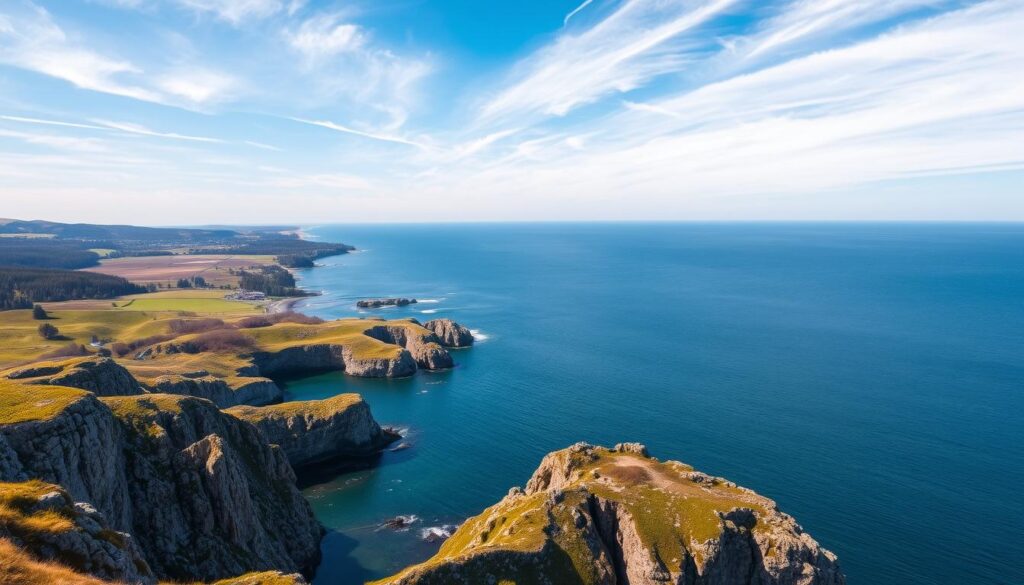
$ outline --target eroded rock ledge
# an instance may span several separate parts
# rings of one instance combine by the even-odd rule
[[[197,398],[158,394],[102,398],[80,390],[50,386],[15,386],[9,381],[0,388],[3,411],[0,423],[0,481],[23,481],[32,477],[61,486],[75,502],[86,502],[102,514],[113,530],[132,534],[154,576],[185,581],[221,579],[254,571],[312,572],[319,561],[319,542],[323,532],[306,501],[295,486],[295,476],[282,449],[270,445],[256,426],[220,411],[211,402]]]
[[[503,582],[620,585],[842,585],[846,582],[835,556],[815,542],[791,517],[779,511],[773,501],[723,479],[708,476],[676,461],[661,462],[648,456],[642,445],[624,444],[611,449],[581,444],[547,455],[524,489],[513,488],[504,500],[463,524],[433,558],[382,581],[378,585],[474,584]]]
[[[293,467],[297,468],[343,458],[368,456],[376,453],[401,436],[381,428],[372,416],[368,404],[357,394],[342,394],[324,400],[291,402],[265,407],[238,406],[225,411],[257,426],[270,443],[278,445],[283,449]]]

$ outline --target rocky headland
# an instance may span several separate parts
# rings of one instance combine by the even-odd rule
[[[397,434],[381,428],[372,416],[368,404],[357,394],[341,394],[324,400],[291,402],[265,407],[237,406],[224,411],[257,426],[270,443],[281,446],[293,468],[298,468],[342,458],[357,458],[373,455],[401,437]]]
[[[463,348],[472,346],[475,340],[473,335],[470,329],[450,319],[444,318],[431,320],[423,324],[424,328],[433,332],[437,337],[442,345],[447,348]]]
[[[773,501],[723,479],[709,476],[678,462],[652,459],[641,444],[623,444],[611,449],[581,444],[547,455],[524,489],[513,488],[501,502],[468,520],[444,543],[436,556],[376,585],[523,583],[629,585],[683,584],[716,585],[841,585],[846,583],[835,556],[821,546],[789,516],[779,511]]]

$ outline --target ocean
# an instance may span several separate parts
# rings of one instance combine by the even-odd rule
[[[409,449],[383,455],[371,468],[304,478],[304,492],[328,531],[316,584],[353,584],[385,576],[432,555],[439,545],[423,537],[444,532],[526,482],[544,454],[579,441],[608,445],[625,441],[643,442],[659,458],[680,460],[771,497],[839,558],[851,584],[1024,584],[1024,414],[1024,224],[794,223],[596,223],[578,224],[333,225],[310,228],[311,237],[356,245],[359,252],[321,260],[322,267],[300,271],[301,285],[324,294],[300,303],[299,310],[327,318],[355,315],[454,319],[479,333],[477,346],[455,352],[456,369],[399,380],[366,380],[333,373],[287,382],[290,399],[320,398],[343,392],[361,392],[380,423],[408,429]],[[416,296],[416,305],[358,313],[355,299],[382,296]],[[381,523],[400,514],[415,520],[404,533],[378,527]]]

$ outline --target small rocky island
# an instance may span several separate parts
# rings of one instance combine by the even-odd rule
[[[406,306],[412,304],[416,304],[418,301],[414,298],[380,298],[376,299],[367,299],[357,301],[356,306],[359,308],[380,308],[388,306]]]
[[[705,585],[842,585],[846,582],[834,554],[818,545],[791,517],[779,511],[774,502],[727,480],[706,475],[676,461],[661,462],[649,456],[641,444],[620,444],[610,450],[581,443],[546,456],[524,489],[514,487],[502,501],[465,522],[443,545],[436,556],[374,585],[410,585],[506,583],[549,583],[563,585],[625,585],[696,584]]]

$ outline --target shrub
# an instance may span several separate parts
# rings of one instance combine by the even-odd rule
[[[43,320],[48,319],[48,315],[43,307],[36,303],[33,307],[33,319],[39,320]]]
[[[257,328],[270,326],[277,323],[286,322],[311,325],[324,323],[323,319],[289,311],[290,312],[279,313],[257,316],[243,318],[234,324],[239,328]]]
[[[44,339],[49,340],[53,340],[59,337],[59,332],[58,328],[48,323],[44,323],[39,325],[38,330],[39,335]]]
[[[216,330],[201,334],[193,339],[182,344],[184,352],[193,353],[223,351],[249,348],[255,346],[255,339],[233,330]]]
[[[48,359],[52,358],[69,357],[78,357],[91,355],[84,345],[72,343],[56,350],[44,354],[39,357]]]
[[[114,353],[119,357],[123,357],[128,354],[144,347],[163,342],[173,339],[174,335],[155,335],[135,340],[128,343],[119,342],[111,344],[110,349]]]
[[[199,333],[228,327],[223,320],[214,318],[207,318],[203,319],[174,319],[169,322],[169,327],[171,332],[179,335]]]

